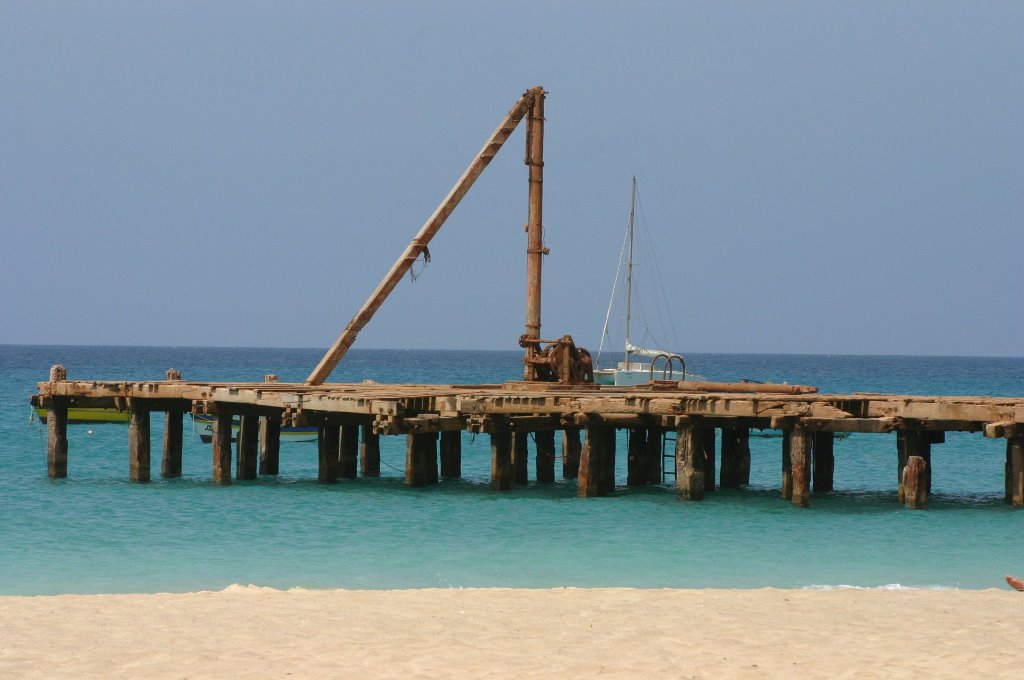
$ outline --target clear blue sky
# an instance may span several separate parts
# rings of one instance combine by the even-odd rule
[[[543,333],[596,346],[628,210],[630,176],[637,175],[683,352],[749,352],[1024,355],[1024,2],[545,2],[527,3],[2,2],[0,18],[0,343],[328,346],[523,90],[537,84],[548,88],[545,218],[550,256],[545,260]],[[526,173],[519,130],[430,246],[434,260],[417,283],[405,279],[356,346],[514,349],[524,320]]]

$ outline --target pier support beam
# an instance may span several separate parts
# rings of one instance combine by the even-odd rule
[[[926,475],[927,463],[923,457],[909,454],[904,472],[905,508],[924,509],[927,497],[927,482]]]
[[[627,464],[627,486],[636,487],[645,485],[648,481],[650,465],[648,459],[649,451],[647,445],[647,438],[648,432],[645,428],[635,427],[628,430]]]
[[[1005,483],[1006,489],[1006,501],[1015,507],[1024,507],[1024,434],[1017,433],[1007,438],[1006,451]]]
[[[899,493],[900,501],[908,508],[920,509],[924,508],[930,489],[930,465],[932,433],[911,429],[898,432],[897,444],[900,461],[902,466]]]
[[[231,480],[231,451],[232,415],[224,413],[218,413],[215,417],[213,423],[212,442],[213,464],[213,482],[220,484],[229,484]]]
[[[716,435],[715,428],[711,427],[701,427],[701,437],[704,472],[704,487],[705,491],[715,491],[716,445]]]
[[[183,425],[184,411],[179,409],[165,411],[165,421],[161,468],[161,477],[166,478],[176,478],[181,477],[182,471]]]
[[[361,425],[361,442],[359,452],[359,462],[361,473],[363,477],[380,477],[380,435],[374,432],[372,425]]]
[[[257,415],[242,415],[240,419],[240,427],[237,439],[237,451],[236,478],[242,480],[255,480],[257,477],[259,420]]]
[[[737,433],[737,428],[722,427],[720,478],[720,487],[724,489],[738,489],[741,484],[741,463],[739,453],[739,443]]]
[[[646,472],[648,484],[661,484],[663,480],[664,451],[663,451],[665,432],[664,428],[658,427],[652,427],[647,430],[645,442],[647,467]]]
[[[578,477],[579,473],[582,448],[580,437],[580,429],[575,427],[566,427],[563,432],[562,445],[562,475],[563,479],[574,479]]]
[[[260,421],[259,442],[259,475],[279,475],[280,440],[282,420],[280,415],[262,417]]]
[[[68,409],[64,400],[55,398],[50,401],[47,411],[47,473],[50,478],[67,478],[67,462],[68,446],[67,431]]]
[[[512,454],[513,480],[515,484],[526,486],[528,482],[528,454],[529,432],[517,431],[512,433]]]
[[[151,472],[150,465],[150,415],[148,410],[136,408],[130,412],[129,441],[130,480],[134,482],[149,482]]]
[[[506,491],[512,488],[513,475],[512,466],[512,434],[507,431],[496,431],[491,433],[492,469],[491,468],[492,489],[496,491]]]
[[[614,490],[615,429],[613,427],[593,425],[588,427],[585,441],[582,445],[579,470],[578,497],[603,496]]]
[[[340,444],[340,427],[336,425],[320,425],[318,429],[318,481],[322,483],[332,483],[337,480],[339,464]]]
[[[793,494],[792,464],[791,459],[791,429],[784,429],[782,440],[782,467],[781,496],[783,500],[792,500]]]
[[[422,487],[438,483],[438,470],[437,433],[417,433],[407,435],[406,473],[405,486]]]
[[[820,493],[830,492],[834,490],[834,469],[835,465],[834,452],[834,433],[828,432],[815,432],[813,436],[813,493]]]
[[[676,466],[676,487],[677,495],[680,499],[691,500],[703,500],[705,491],[704,472],[704,446],[705,436],[701,428],[688,425],[680,425],[676,431],[676,448],[675,452]]]
[[[750,482],[751,456],[749,440],[750,432],[750,428],[736,428],[738,454],[740,465],[740,482],[741,486],[748,486]]]
[[[538,483],[553,483],[555,480],[555,437],[553,429],[535,432],[534,434],[536,449],[535,457],[536,475],[536,479]]]
[[[788,431],[788,437],[790,441],[791,483],[792,488],[791,495],[793,505],[799,507],[808,507],[810,498],[811,467],[810,444],[810,434],[802,427],[798,426]]]
[[[346,425],[341,427],[341,434],[339,464],[339,477],[346,479],[355,479],[357,476],[357,469],[359,454],[359,425]]]
[[[460,429],[450,431],[442,431],[440,435],[440,458],[441,466],[440,473],[442,478],[454,479],[461,478],[462,446],[462,433]]]

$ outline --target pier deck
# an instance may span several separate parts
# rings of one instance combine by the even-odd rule
[[[164,381],[66,380],[62,367],[55,367],[50,381],[40,383],[31,403],[47,410],[49,475],[59,478],[67,474],[67,408],[113,408],[130,414],[129,441],[130,479],[149,480],[149,412],[167,412],[161,473],[170,478],[181,474],[182,415],[187,412],[214,416],[213,479],[224,484],[232,480],[232,420],[240,416],[236,477],[246,479],[277,473],[281,425],[318,426],[320,481],[379,474],[379,436],[398,435],[407,437],[406,483],[417,487],[435,483],[441,477],[461,476],[461,431],[491,435],[493,489],[504,490],[526,481],[529,434],[534,436],[537,481],[554,481],[555,430],[563,430],[563,477],[579,477],[579,496],[603,496],[614,489],[615,429],[628,429],[628,486],[663,482],[663,452],[675,459],[675,487],[680,498],[698,500],[715,487],[737,488],[749,483],[750,429],[781,429],[782,496],[800,506],[809,505],[811,491],[831,491],[834,466],[833,441],[835,432],[897,433],[897,458],[900,500],[910,507],[923,507],[931,486],[931,445],[943,442],[947,431],[978,432],[1006,440],[1006,501],[1024,507],[1024,398],[866,394],[820,394],[812,387],[739,383],[655,382],[638,387],[576,386],[531,382],[482,385],[338,384],[280,383],[274,375],[259,383],[183,381],[173,368]],[[721,468],[716,481],[715,454],[719,445]]]

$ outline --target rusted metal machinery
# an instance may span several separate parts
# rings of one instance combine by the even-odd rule
[[[589,351],[576,347],[569,335],[555,341],[540,340],[541,314],[541,281],[542,257],[550,252],[544,245],[542,219],[544,102],[546,93],[542,87],[534,87],[523,94],[494,132],[446,197],[430,217],[306,380],[307,385],[322,385],[353,343],[358,333],[366,325],[421,254],[428,253],[428,244],[523,118],[527,117],[526,153],[525,162],[529,167],[529,205],[527,230],[527,272],[525,332],[519,345],[525,349],[524,379],[528,381],[554,381],[570,384],[593,383],[593,375]],[[551,342],[546,349],[542,345]]]

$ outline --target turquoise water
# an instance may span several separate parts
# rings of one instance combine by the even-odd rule
[[[669,487],[620,488],[609,498],[577,500],[575,480],[498,494],[489,490],[489,439],[464,435],[463,479],[423,490],[403,487],[404,439],[382,438],[382,478],[317,484],[315,443],[283,446],[280,478],[213,486],[209,447],[186,431],[184,478],[141,485],[128,483],[126,428],[118,425],[70,427],[69,477],[51,481],[45,475],[45,432],[29,418],[28,398],[53,362],[66,364],[70,378],[161,378],[168,367],[180,368],[187,379],[260,380],[265,373],[278,373],[282,380],[302,380],[320,357],[321,350],[0,346],[0,594],[27,594],[217,590],[234,583],[321,588],[629,586],[644,587],[880,586],[981,588],[999,586],[1004,573],[1024,571],[1024,514],[1002,503],[1004,443],[974,434],[951,434],[934,449],[933,493],[926,511],[907,511],[895,501],[895,435],[855,435],[836,443],[836,492],[813,497],[810,510],[795,509],[779,498],[780,440],[752,438],[751,489],[713,493],[702,503],[678,503]],[[824,390],[1024,396],[1024,359],[741,355],[688,355],[689,369],[714,379],[748,378],[814,384]],[[520,374],[519,352],[353,351],[332,379],[390,382],[498,382]],[[162,419],[154,414],[154,472],[158,472]],[[624,439],[619,437],[618,483],[625,480]]]

